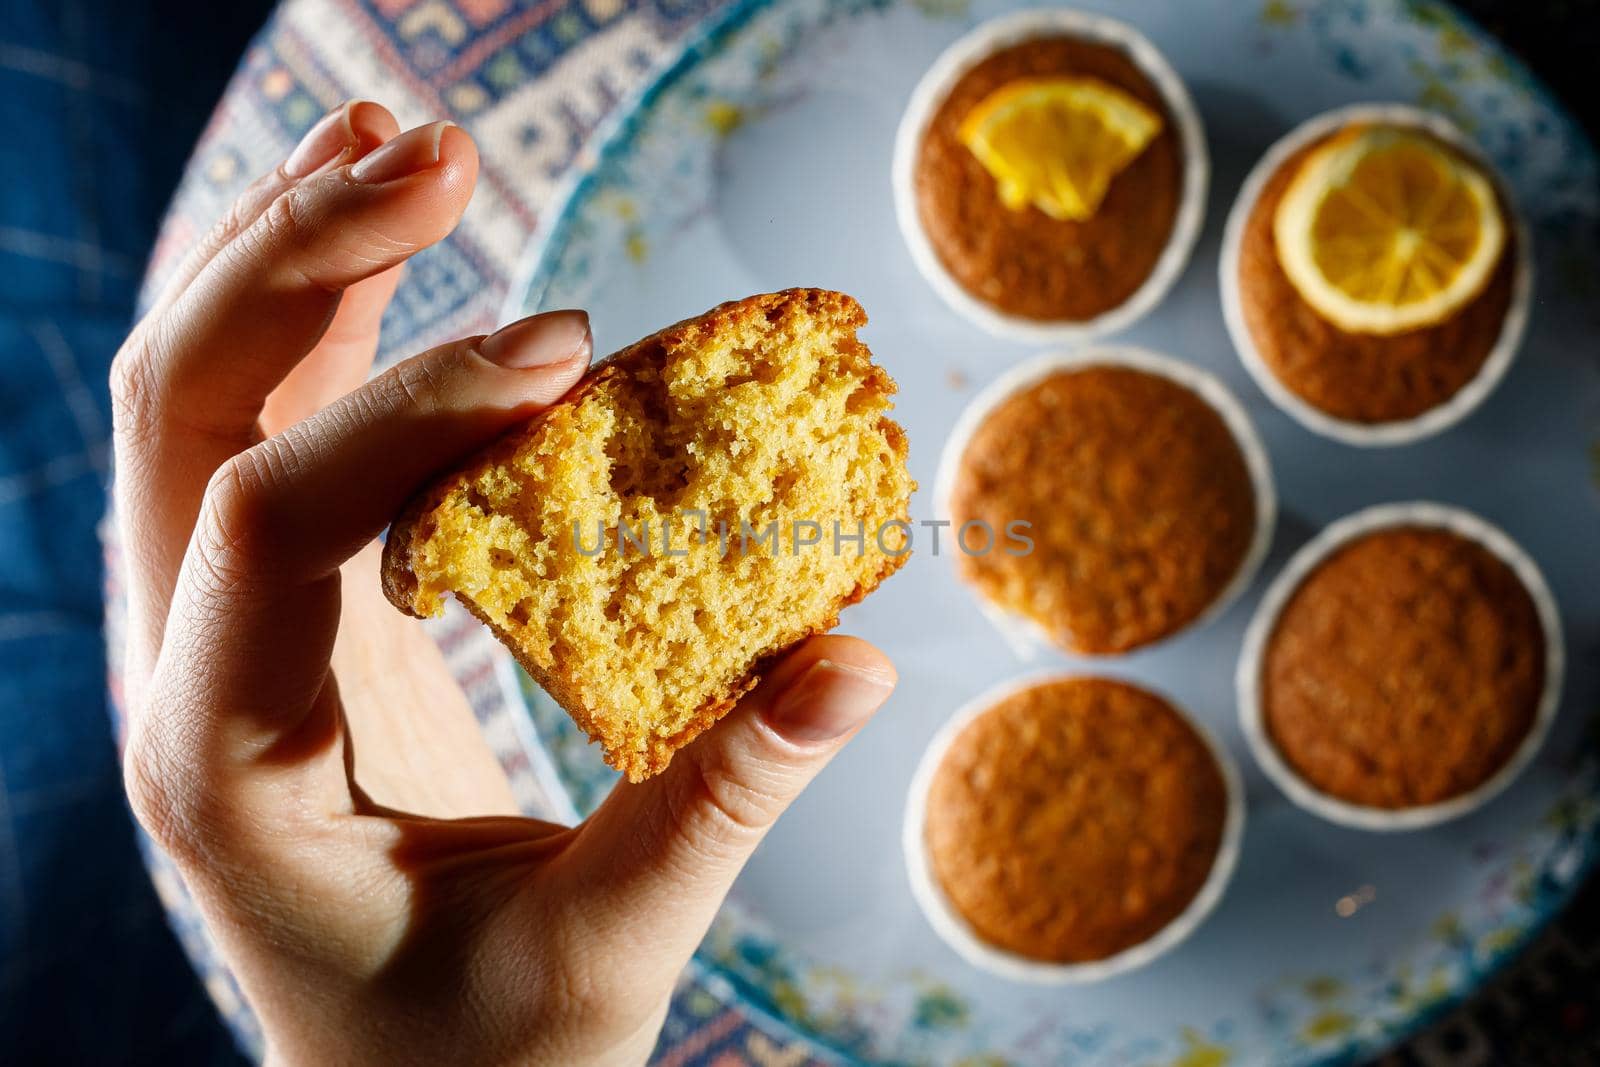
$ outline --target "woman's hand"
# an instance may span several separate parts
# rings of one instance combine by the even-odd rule
[[[465,705],[418,626],[380,603],[372,540],[428,476],[560,398],[582,375],[592,352],[586,316],[574,311],[540,315],[418,355],[362,386],[403,260],[451,232],[476,181],[477,153],[464,131],[443,122],[402,133],[381,106],[357,102],[329,114],[276,172],[258,181],[184,265],[115,361],[117,511],[129,594],[126,783],[137,818],[174,859],[263,1024],[272,1058],[290,1063],[631,1063],[650,1053],[673,983],[742,866],[775,818],[890,693],[895,673],[879,652],[849,637],[817,637],[797,648],[734,712],[647,783],[619,786],[592,818],[572,829],[520,818]]]

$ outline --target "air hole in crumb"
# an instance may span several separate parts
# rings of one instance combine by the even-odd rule
[[[864,385],[854,390],[846,400],[846,413],[857,415],[882,405],[878,395]]]
[[[530,621],[535,605],[532,598],[525,598],[518,601],[509,613],[509,618],[520,626],[526,626]]]
[[[613,462],[610,473],[610,484],[613,492],[620,496],[624,495],[631,491],[635,483],[636,473],[631,464],[620,462]]]
[[[504,570],[512,568],[516,563],[516,557],[510,550],[499,547],[490,548],[489,555],[491,564],[495,569]]]
[[[606,442],[606,452],[610,462],[609,483],[613,493],[620,497],[642,496],[650,498],[669,511],[690,481],[691,461],[685,442],[674,440],[666,429],[672,425],[667,388],[659,382],[636,383],[630,394],[630,404],[619,405],[618,425]]]
[[[737,351],[736,356],[748,368],[741,373],[729,374],[724,383],[724,387],[728,388],[753,382],[765,385],[776,384],[783,370],[773,360],[770,353],[765,353],[752,349],[742,349]]]
[[[773,480],[773,499],[780,504],[789,502],[795,492],[801,476],[801,472],[798,468],[790,466],[779,471]]]

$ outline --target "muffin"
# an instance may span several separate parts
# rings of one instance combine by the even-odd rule
[[[1099,978],[1152,959],[1194,928],[1219,896],[1231,869],[1243,818],[1234,777],[1213,743],[1164,698],[1135,686],[1105,678],[1057,677],[1014,686],[957,716],[930,748],[918,777],[907,834],[913,877],[939,930],[986,962],[1010,960],[1031,964],[1014,977]]]
[[[384,591],[398,608],[416,616],[435,614],[448,592],[490,626],[532,676],[604,750],[606,760],[634,781],[661,771],[677,749],[711,726],[758,682],[768,663],[802,639],[836,626],[840,609],[866,595],[903,563],[909,550],[905,523],[912,483],[905,466],[907,441],[888,414],[895,385],[855,335],[867,319],[856,301],[842,293],[798,288],[728,303],[629,346],[594,367],[567,398],[439,480],[411,503],[392,527],[384,553]],[[861,540],[830,541],[835,524],[848,536],[864,530]]]
[[[1173,635],[1221,606],[1246,583],[1269,541],[1275,507],[1266,456],[1242,411],[1220,383],[1190,366],[1134,349],[1102,348],[1067,357],[1045,357],[1003,378],[973,402],[949,442],[940,481],[941,506],[958,534],[971,530],[955,557],[958,571],[1000,620],[1020,620],[1068,652],[1095,655],[1124,653]],[[996,544],[986,552],[987,531],[994,531]]]
[[[1423,815],[1420,824],[1467,809],[1504,784],[1535,749],[1553,711],[1560,669],[1556,615],[1537,570],[1503,535],[1465,513],[1429,505],[1370,510],[1338,525],[1299,555],[1262,605],[1263,621],[1252,626],[1239,676],[1246,731],[1270,756],[1269,773],[1285,776],[1338,811],[1372,814],[1371,825],[1384,826],[1384,812]]]
[[[1081,12],[1026,12],[983,25],[943,54],[917,88],[902,124],[895,157],[897,209],[908,244],[925,276],[952,306],[995,333],[1032,339],[1080,337],[1121,328],[1155,304],[1181,269],[1199,229],[1208,167],[1197,115],[1182,84],[1153,46],[1127,26]]]
[[[1246,363],[1275,401],[1311,428],[1354,444],[1401,443],[1438,431],[1462,417],[1486,396],[1508,367],[1523,329],[1530,279],[1526,241],[1504,188],[1483,159],[1446,121],[1409,108],[1356,108],[1316,118],[1273,147],[1246,183],[1225,235],[1222,279],[1230,329]]]

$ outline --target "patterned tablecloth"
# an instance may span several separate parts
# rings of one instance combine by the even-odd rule
[[[173,258],[201,234],[253,176],[275,165],[316,118],[342,99],[362,96],[385,103],[405,126],[441,117],[453,119],[475,135],[483,158],[477,192],[457,232],[412,261],[406,282],[383,325],[384,352],[411,353],[451,337],[492,328],[524,245],[561,176],[597,125],[670,51],[673,41],[721,0],[288,0],[252,45],[198,148],[156,247],[151,276],[158,281]]]
[[[276,164],[310,125],[335,102],[355,96],[383,101],[405,125],[448,116],[475,135],[483,158],[478,192],[457,233],[416,258],[383,327],[385,353],[412,353],[452,337],[491,330],[527,239],[569,162],[584,148],[597,123],[647,74],[686,29],[721,3],[715,0],[287,0],[250,49],[198,148],[157,245],[150,279],[155,282],[254,176]],[[813,1062],[808,1048],[747,1018],[717,991],[686,979],[676,997],[655,1062],[668,1065],[796,1065]],[[1516,1043],[1519,995],[1511,984],[1496,999],[1504,1025],[1458,1016],[1394,1057],[1394,1063],[1487,1064]],[[1522,972],[1541,982],[1553,956],[1567,972],[1592,974],[1591,955],[1567,940],[1547,941]],[[1519,1063],[1594,1062],[1558,1038]],[[1567,1030],[1591,1035],[1594,1028],[1579,1018]],[[1585,1014],[1593,1006],[1587,997],[1570,1009]]]

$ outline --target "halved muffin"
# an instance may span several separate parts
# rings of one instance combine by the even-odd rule
[[[436,483],[408,506],[391,530],[384,557],[385,594],[402,610],[418,616],[434,615],[449,592],[492,628],[528,671],[604,749],[607,761],[636,781],[661,771],[678,749],[713,724],[758,682],[766,663],[802,639],[837,626],[839,610],[864,596],[903,563],[909,551],[907,507],[914,484],[907,473],[905,433],[888,416],[894,384],[855,335],[867,319],[856,300],[835,291],[798,289],[728,303],[637,342],[597,365],[565,400]]]

